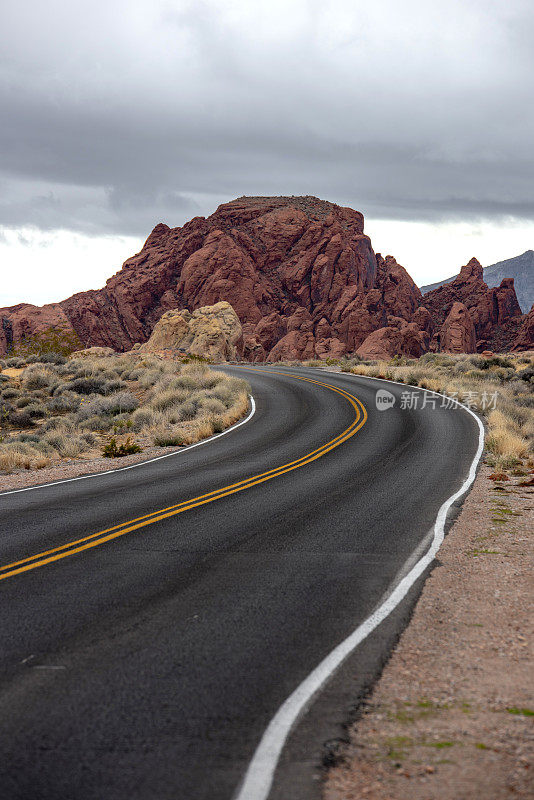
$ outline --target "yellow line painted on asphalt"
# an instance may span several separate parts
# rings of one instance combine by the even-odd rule
[[[360,400],[350,393],[326,383],[299,376],[292,376],[285,373],[276,373],[273,369],[265,374],[280,374],[322,386],[331,390],[346,398],[356,410],[356,417],[352,424],[336,437],[320,447],[296,460],[222,488],[183,502],[125,522],[55,548],[41,552],[18,561],[0,567],[0,580],[17,575],[98,546],[126,534],[184,512],[247,489],[291,471],[314,461],[352,437],[367,421],[367,412]]]

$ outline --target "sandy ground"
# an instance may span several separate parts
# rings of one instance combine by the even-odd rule
[[[533,611],[533,582],[534,486],[519,486],[524,477],[499,484],[489,479],[490,468],[483,466],[456,522],[440,550],[438,564],[427,581],[412,618],[359,719],[350,730],[350,742],[340,763],[325,775],[324,800],[465,800],[472,797],[487,800],[513,797],[534,798],[534,678],[532,657]]]

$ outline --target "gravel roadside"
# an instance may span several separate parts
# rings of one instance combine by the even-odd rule
[[[472,490],[438,555],[438,565],[427,580],[410,624],[403,634],[375,688],[350,731],[350,741],[337,765],[326,774],[323,790],[324,800],[458,800],[479,797],[489,800],[513,797],[534,798],[534,677],[532,664],[534,488],[521,477],[502,483],[491,481],[489,467],[482,465]]]
[[[88,458],[64,459],[50,466],[37,470],[22,470],[8,474],[0,475],[0,493],[11,490],[25,488],[42,484],[118,469],[155,458],[173,452],[180,452],[184,447],[153,447],[144,449],[141,453],[114,459],[101,457],[95,458]]]

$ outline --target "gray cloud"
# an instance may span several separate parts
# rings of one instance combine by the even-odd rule
[[[81,23],[76,5],[62,0],[45,4],[32,0],[23,5],[7,0],[1,32],[0,91],[4,122],[0,130],[0,223],[9,226],[34,225],[45,230],[64,228],[90,233],[146,234],[161,219],[175,226],[194,215],[210,213],[219,202],[244,194],[313,194],[358,208],[368,216],[419,220],[534,218],[532,143],[533,139],[534,13],[530,1],[464,0],[408,0],[401,6],[394,0],[335,0],[323,6],[315,2],[233,2],[95,1]]]

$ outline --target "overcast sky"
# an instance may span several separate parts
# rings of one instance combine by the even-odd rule
[[[393,253],[420,284],[448,276],[475,254],[485,265],[534,247],[534,5],[531,0],[272,0],[92,0],[91,4],[67,0],[2,0],[0,15],[0,305],[21,301],[42,302],[64,298],[76,290],[99,287],[136,250],[159,220],[176,227],[197,214],[209,215],[219,203],[244,194],[311,194],[362,210],[376,251]]]

